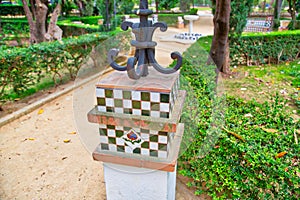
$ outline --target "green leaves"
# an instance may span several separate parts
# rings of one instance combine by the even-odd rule
[[[213,108],[211,95],[213,91],[214,87],[212,83],[213,77],[212,71],[208,66],[206,70],[202,68],[203,63],[199,62],[200,56],[194,59],[195,51],[194,46],[199,45],[197,42],[184,54],[185,60],[181,70],[181,74],[188,83],[182,83],[189,86],[193,90],[197,97],[198,109],[186,109],[200,114],[197,126],[197,130],[192,129],[190,124],[185,126],[187,130],[196,133],[191,144],[186,152],[180,157],[179,166],[179,173],[194,179],[193,185],[197,187],[196,194],[206,193],[214,199],[299,199],[300,177],[299,167],[300,157],[300,150],[299,145],[295,143],[294,131],[300,129],[300,123],[292,120],[284,107],[284,99],[278,95],[274,96],[271,102],[259,103],[253,100],[247,102],[241,98],[226,96],[227,109],[224,109],[225,119],[224,127],[218,139],[209,153],[199,158],[199,153],[204,150],[201,147],[207,135],[207,131],[212,120],[211,113]],[[190,113],[184,113],[183,118]],[[197,55],[203,53],[198,50]]]

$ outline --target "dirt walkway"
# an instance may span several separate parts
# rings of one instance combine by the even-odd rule
[[[105,187],[103,175],[102,163],[93,161],[90,152],[85,149],[76,130],[76,125],[73,113],[73,94],[72,92],[62,96],[40,108],[0,128],[0,200],[20,199],[24,200],[31,199],[72,199],[76,199],[80,200],[84,199],[101,200],[105,199]],[[170,55],[170,51],[177,51],[182,52],[189,46],[181,44],[166,42],[160,42],[157,48],[158,62],[165,66],[171,62]],[[80,88],[87,94],[93,95],[94,87],[94,81]],[[162,36],[173,33],[162,33],[156,31],[155,38],[157,39]],[[94,101],[90,101],[85,107],[90,109]],[[207,27],[202,28],[206,30],[212,30],[210,21]],[[171,28],[169,32],[176,31],[186,31]],[[177,199],[190,199],[179,195]]]

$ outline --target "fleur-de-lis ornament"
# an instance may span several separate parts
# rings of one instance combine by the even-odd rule
[[[136,11],[136,13],[140,18],[140,23],[134,23],[126,21],[121,24],[122,30],[126,31],[130,27],[135,36],[135,40],[131,40],[131,45],[135,47],[136,51],[134,57],[130,57],[127,62],[127,66],[121,66],[117,64],[113,59],[118,55],[119,51],[118,49],[111,49],[108,53],[108,61],[111,67],[119,71],[127,71],[129,78],[137,80],[142,76],[143,77],[148,76],[148,66],[152,66],[161,73],[166,74],[174,73],[181,67],[182,63],[182,55],[178,52],[172,52],[171,57],[174,61],[176,58],[177,62],[173,68],[167,68],[160,66],[157,62],[155,58],[155,46],[158,44],[152,40],[154,31],[158,28],[164,33],[167,29],[167,24],[163,22],[157,22],[153,24],[151,20],[148,20],[148,16],[152,14],[152,10],[148,9],[148,0],[141,0],[140,3],[139,10]]]

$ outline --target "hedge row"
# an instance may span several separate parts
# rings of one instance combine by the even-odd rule
[[[4,101],[7,93],[13,92],[19,94],[28,89],[29,87],[34,85],[47,75],[49,75],[54,78],[58,77],[62,78],[63,73],[67,72],[71,79],[75,77],[81,65],[90,53],[92,49],[102,41],[108,38],[107,36],[96,33],[82,36],[65,39],[61,41],[57,41],[46,43],[42,43],[30,46],[27,48],[13,48],[0,51],[0,83],[1,81],[0,90],[0,100]]]
[[[85,24],[96,25],[98,25],[98,21],[99,19],[103,19],[103,17],[101,16],[90,16],[86,17],[74,16],[69,16],[66,18],[64,20],[62,16],[61,18],[59,19],[67,22],[80,21]]]
[[[0,3],[0,16],[13,15],[25,15],[24,10],[22,5],[6,5],[8,4],[2,5]]]
[[[129,42],[131,35],[129,31],[120,33],[120,30],[115,30],[108,33],[96,33],[66,38],[61,41],[46,42],[29,46],[28,48],[7,48],[4,46],[0,46],[0,83],[0,102],[5,102],[14,96],[23,97],[27,90],[32,89],[38,83],[45,78],[52,78],[55,84],[57,79],[61,81],[67,79],[71,80],[76,78],[79,70],[89,59],[91,59],[84,72],[80,70],[81,77],[101,70],[107,65],[107,53],[110,48],[118,48],[122,51],[128,52],[130,47]]]
[[[256,33],[246,34],[242,36],[239,40],[235,41],[230,45],[230,49],[231,65],[255,65],[275,63],[277,64],[281,61],[288,61],[297,59],[300,55],[300,30],[296,30],[294,31],[275,32],[267,33]]]
[[[166,22],[168,26],[176,26],[178,21],[178,18],[179,16],[183,18],[184,14],[183,13],[173,14],[175,13],[165,14],[160,14],[162,13],[158,14],[158,21],[162,22]],[[130,18],[138,18],[138,16],[134,14],[129,14]],[[149,19],[151,17],[150,15]],[[153,15],[152,16],[153,18]]]
[[[101,16],[94,16],[90,17],[69,17],[66,19],[58,21],[57,23],[63,31],[63,36],[66,37],[70,36],[86,34],[87,33],[98,32],[102,32],[106,31],[103,26],[98,24],[99,19],[103,19],[103,17]],[[111,30],[114,30],[121,25],[121,16],[117,15],[115,20],[112,20],[112,25]],[[76,21],[83,23],[81,24],[73,23]]]
[[[0,28],[0,33],[2,32],[4,34],[14,34],[29,33],[29,25],[27,20],[23,18],[24,19],[1,19],[0,17],[0,24],[1,30]]]

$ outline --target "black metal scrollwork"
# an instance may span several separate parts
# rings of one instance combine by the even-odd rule
[[[119,51],[118,49],[111,49],[108,53],[108,61],[111,67],[119,71],[127,71],[128,76],[132,79],[136,80],[140,78],[148,75],[148,66],[152,66],[161,73],[166,74],[174,73],[176,71],[181,67],[182,63],[182,55],[178,52],[172,52],[170,57],[174,60],[178,60],[174,68],[164,68],[158,64],[155,58],[155,46],[158,44],[152,40],[153,34],[156,29],[160,27],[160,31],[165,32],[167,29],[167,24],[163,22],[159,22],[152,24],[152,21],[148,20],[148,16],[152,14],[152,10],[148,10],[148,0],[140,0],[140,9],[135,12],[140,18],[140,23],[134,23],[126,21],[121,24],[121,28],[125,31],[131,28],[136,40],[131,40],[131,45],[135,47],[136,51],[134,57],[130,57],[127,62],[127,66],[121,66],[117,64],[113,59],[118,55]]]

